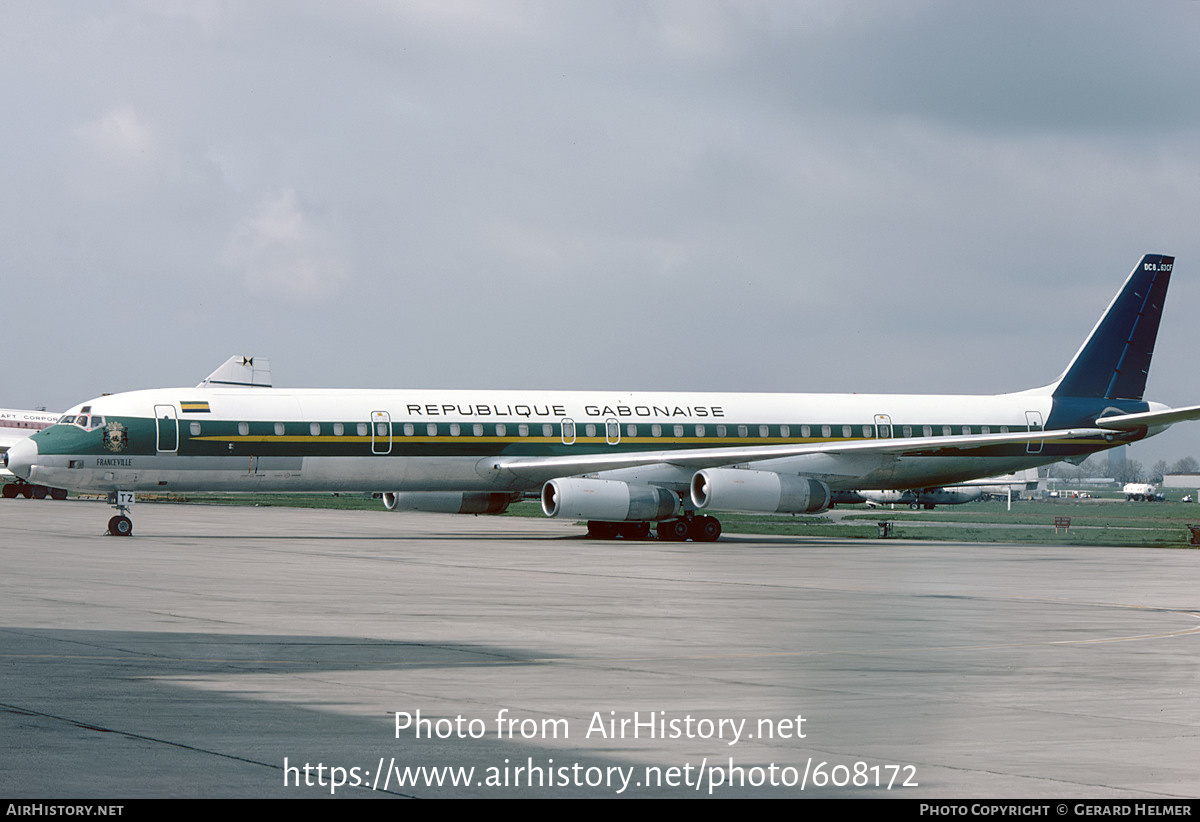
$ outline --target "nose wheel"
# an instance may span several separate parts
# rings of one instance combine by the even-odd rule
[[[134,501],[134,492],[120,491],[110,492],[108,500],[109,504],[117,510],[118,514],[110,518],[107,528],[107,535],[128,537],[132,535],[133,527],[132,519],[128,516],[130,507]]]
[[[121,515],[113,516],[108,523],[107,534],[115,536],[131,536],[133,528],[132,520],[127,515]]]

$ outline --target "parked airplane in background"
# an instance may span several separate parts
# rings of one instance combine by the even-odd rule
[[[660,540],[715,540],[722,527],[709,511],[818,512],[829,506],[833,490],[939,487],[1088,454],[1156,434],[1177,421],[1200,418],[1200,406],[1172,409],[1142,399],[1174,258],[1149,254],[1142,259],[1059,379],[1044,388],[991,396],[940,395],[623,393],[608,391],[301,390],[204,383],[199,387],[144,390],[95,398],[72,408],[53,426],[13,446],[5,456],[9,469],[31,481],[112,494],[120,513],[109,521],[110,533],[131,533],[127,505],[136,491],[378,491],[385,488],[396,507],[445,509],[448,498],[465,511],[504,508],[513,497],[539,488],[546,516],[587,520],[592,535],[643,537],[655,522]]]
[[[1016,473],[970,481],[947,487],[903,489],[888,489],[845,491],[833,491],[832,498],[833,504],[849,504],[864,503],[871,507],[900,504],[905,505],[914,510],[922,508],[930,511],[937,505],[953,505],[964,504],[995,495],[1005,496],[1014,491],[1035,490],[1046,481],[1038,476],[1038,469],[1031,468]]]
[[[956,505],[979,500],[984,494],[983,490],[964,487],[938,488],[916,489],[885,489],[846,491],[833,491],[832,500],[834,504],[846,504],[865,503],[870,507],[900,504],[915,510],[922,508],[930,511],[937,505]]]
[[[40,410],[0,409],[0,454],[7,451],[14,443],[56,423],[61,415]],[[0,480],[4,481],[2,492],[3,498],[14,498],[19,495],[41,499],[48,495],[55,499],[66,499],[66,491],[62,489],[29,484],[22,481],[9,482],[16,477],[6,470],[0,467]]]

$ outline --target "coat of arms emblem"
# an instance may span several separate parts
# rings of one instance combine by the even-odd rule
[[[127,431],[124,425],[116,421],[107,424],[103,430],[103,446],[108,450],[115,453],[123,451],[126,447],[127,443]]]

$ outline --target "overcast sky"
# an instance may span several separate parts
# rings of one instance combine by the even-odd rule
[[[1134,264],[1148,251],[1178,256],[1147,396],[1174,405],[1200,403],[1200,327],[1200,2],[703,2],[259,2],[5,2],[0,5],[0,255],[5,345],[0,406],[61,409],[102,392],[196,383],[233,353],[270,357],[276,386],[467,387],[994,393],[1043,385],[1058,376]],[[1200,456],[1200,424],[1192,423],[1130,450],[1138,460]]]

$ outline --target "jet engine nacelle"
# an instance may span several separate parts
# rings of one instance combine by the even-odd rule
[[[390,511],[415,511],[457,514],[500,514],[505,512],[514,496],[508,493],[478,492],[384,492],[382,497],[385,508]]]
[[[816,513],[826,510],[831,505],[831,490],[825,483],[807,477],[752,470],[716,468],[701,470],[694,475],[690,483],[692,501],[698,509],[707,509],[731,511],[781,513]]]
[[[612,522],[635,521],[661,521],[675,516],[679,499],[673,492],[654,486],[629,484],[622,481],[577,478],[560,478],[544,483],[541,494],[542,507],[546,516]]]

